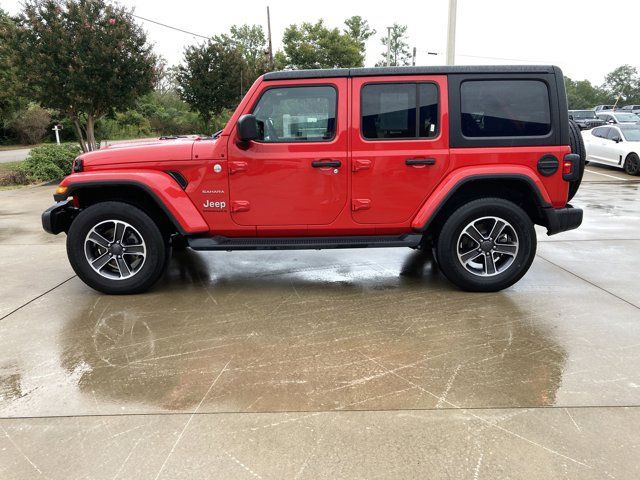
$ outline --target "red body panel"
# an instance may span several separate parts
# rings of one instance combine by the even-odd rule
[[[545,154],[552,154],[561,160],[570,150],[569,146],[497,147],[487,148],[449,148],[448,84],[446,75],[421,76],[348,77],[265,81],[258,79],[246,95],[217,140],[171,140],[147,142],[134,146],[116,146],[83,155],[84,172],[71,175],[61,183],[66,186],[80,182],[137,182],[157,196],[185,232],[232,236],[325,236],[391,234],[407,233],[424,226],[450,192],[466,177],[479,175],[496,174],[525,176],[539,188],[543,200],[556,208],[565,207],[569,187],[559,171],[548,177],[541,176],[536,169],[538,160]],[[336,136],[329,142],[287,143],[269,143],[251,142],[248,147],[237,144],[236,123],[241,114],[251,113],[263,90],[280,85],[334,85],[338,95]],[[437,84],[439,92],[439,133],[434,139],[369,141],[360,136],[360,89],[369,82],[432,82]],[[324,159],[341,160],[340,168],[311,168],[311,161]],[[405,160],[417,157],[435,159],[434,165],[407,166]],[[166,171],[179,171],[189,183],[184,190]]]
[[[90,172],[74,174],[66,178],[61,182],[61,186],[77,185],[84,183],[102,184],[106,187],[110,184],[132,182],[144,186],[158,198],[181,227],[184,232],[192,234],[208,231],[208,226],[185,192],[180,187],[169,175],[163,172],[151,170],[111,170],[107,172]]]

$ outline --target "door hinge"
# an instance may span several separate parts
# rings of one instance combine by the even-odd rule
[[[353,172],[357,172],[361,170],[370,169],[372,165],[372,161],[367,159],[357,159],[359,160],[355,160],[352,164],[352,170]]]
[[[365,210],[370,208],[371,200],[369,199],[353,199],[352,202],[352,211],[354,211]]]
[[[241,161],[231,161],[233,162],[229,162],[229,174],[233,174],[241,172],[245,172],[247,169],[247,162]]]
[[[231,204],[231,212],[234,213],[242,212],[246,212],[250,210],[250,202],[246,201],[232,201]]]

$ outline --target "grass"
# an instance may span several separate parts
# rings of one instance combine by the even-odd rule
[[[14,161],[16,162],[12,162],[0,163],[0,173],[15,171],[17,168],[22,162],[23,161]]]
[[[23,175],[17,175],[18,167],[23,161],[17,161],[13,162],[0,163],[0,190],[4,190],[18,188],[25,185],[27,182]]]

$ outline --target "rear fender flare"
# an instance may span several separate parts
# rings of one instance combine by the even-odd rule
[[[151,197],[159,208],[163,210],[178,231],[184,235],[190,235],[207,232],[210,228],[187,194],[171,176],[164,172],[149,170],[138,170],[134,172],[127,171],[91,172],[74,174],[67,177],[60,183],[60,187],[67,187],[67,191],[63,194],[54,195],[55,201],[61,201],[71,196],[79,190],[89,188],[94,189],[116,187],[127,187],[142,190]]]
[[[498,171],[487,168],[466,168],[456,170],[448,175],[439,185],[434,192],[424,203],[415,215],[411,225],[413,230],[423,232],[427,230],[431,222],[456,192],[466,185],[474,181],[491,180],[516,180],[526,182],[535,194],[537,205],[541,208],[548,208],[552,207],[550,198],[542,182],[529,168],[515,165],[505,165]]]

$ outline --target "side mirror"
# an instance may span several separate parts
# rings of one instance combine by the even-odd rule
[[[615,124],[615,120],[613,119],[609,119],[607,123],[610,124]]]
[[[573,115],[569,115],[569,119],[573,120],[573,118],[574,120]]]
[[[244,143],[254,140],[259,139],[258,128],[258,124],[255,115],[251,114],[245,114],[240,117],[237,123],[237,128],[239,140]]]
[[[613,140],[617,143],[618,143],[622,142],[622,138],[618,137],[615,137]]]

